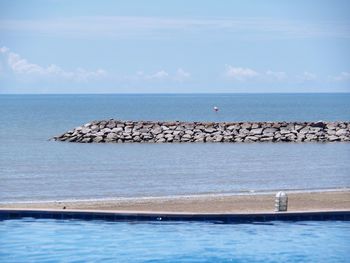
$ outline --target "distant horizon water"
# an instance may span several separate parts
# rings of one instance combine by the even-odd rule
[[[91,92],[85,93],[87,92],[65,93],[49,93],[45,92],[27,93],[20,92],[20,93],[0,93],[0,97],[2,95],[44,95],[42,96],[49,95],[306,95],[321,94],[319,95],[326,94],[350,94],[350,91],[337,91],[335,92],[144,92],[146,93],[138,92]]]

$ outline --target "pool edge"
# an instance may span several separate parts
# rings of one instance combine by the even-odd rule
[[[282,212],[245,213],[183,213],[161,212],[121,211],[73,210],[58,210],[52,209],[48,210],[40,209],[6,209],[0,208],[0,220],[18,219],[27,217],[39,219],[70,219],[89,220],[120,221],[203,221],[230,223],[259,222],[278,221],[318,221],[335,220],[350,221],[350,210],[318,211],[304,211]]]

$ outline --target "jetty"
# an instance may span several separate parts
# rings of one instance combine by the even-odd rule
[[[192,142],[205,143],[214,142],[218,143],[223,142],[237,143],[244,142],[350,142],[350,122],[343,121],[337,122],[325,122],[321,121],[313,122],[184,122],[176,121],[172,122],[146,121],[126,121],[110,119],[110,120],[93,121],[75,128],[60,135],[53,137],[53,139],[59,141],[83,143],[187,143]]]

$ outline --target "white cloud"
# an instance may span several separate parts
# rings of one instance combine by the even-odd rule
[[[181,68],[179,68],[176,72],[175,76],[175,80],[179,81],[183,81],[189,79],[191,76],[192,75],[188,72],[187,72]]]
[[[350,72],[341,72],[341,73],[335,76],[330,77],[331,80],[333,81],[340,82],[349,81],[350,79]]]
[[[10,52],[8,55],[8,59],[7,59],[9,67],[16,73],[23,74],[45,74],[46,72],[46,70],[38,65],[36,64],[29,63],[27,60],[21,58],[18,54]]]
[[[162,69],[157,71],[153,73],[146,73],[143,71],[139,71],[133,76],[128,76],[125,78],[126,80],[139,81],[165,81],[163,80],[172,81],[184,81],[190,78],[191,74],[180,68],[179,67],[175,73],[170,73]]]
[[[269,81],[286,81],[288,78],[288,74],[282,71],[276,71],[268,70],[265,72],[259,72],[255,70],[250,68],[235,67],[228,65],[226,69],[225,75],[230,79],[238,81],[249,81],[254,80],[271,82]]]
[[[317,79],[317,75],[313,73],[305,71],[299,76],[297,76],[297,79],[301,81],[315,81]]]
[[[169,73],[164,70],[160,70],[153,73],[148,74],[143,71],[138,71],[136,74],[136,76],[128,76],[124,79],[131,80],[164,80],[169,78]]]
[[[46,67],[41,66],[37,64],[32,63],[21,57],[19,54],[12,52],[6,47],[0,48],[0,52],[6,55],[7,59],[7,65],[12,72],[19,75],[24,75],[27,77],[37,78],[42,77],[53,77],[80,82],[85,82],[90,80],[94,80],[106,76],[106,71],[102,69],[98,69],[94,71],[89,71],[82,68],[78,68],[73,71],[67,71],[56,65],[52,64]]]
[[[225,76],[229,79],[235,81],[246,82],[250,81],[269,82],[289,83],[308,82],[317,81],[319,77],[315,74],[307,71],[304,71],[302,74],[291,77],[286,72],[282,71],[274,71],[270,70],[264,71],[257,71],[253,69],[249,68],[236,67],[230,66],[226,66]],[[333,80],[338,80],[338,81],[346,79],[350,79],[350,73],[344,72],[338,76],[333,78]]]
[[[280,81],[287,80],[288,77],[286,73],[281,71],[276,71],[278,72],[269,70],[265,72],[265,77],[267,80],[271,80],[273,81],[275,80]]]
[[[6,53],[10,50],[6,47],[1,47],[0,49],[0,53]]]
[[[257,77],[258,75],[259,77],[259,73],[249,68],[235,67],[228,65],[225,73],[227,77],[234,80],[243,81],[249,80]]]
[[[147,78],[152,79],[162,80],[165,79],[169,78],[169,73],[163,70],[159,70],[161,71],[156,72],[153,74],[147,76]]]

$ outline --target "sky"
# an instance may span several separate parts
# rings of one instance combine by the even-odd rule
[[[131,0],[126,1],[40,0],[0,0],[0,93],[227,93],[292,93],[315,92],[350,92],[350,0],[296,0],[292,1],[268,0],[261,1],[257,0],[238,1],[230,0],[178,0],[174,1],[154,0],[141,1]]]

